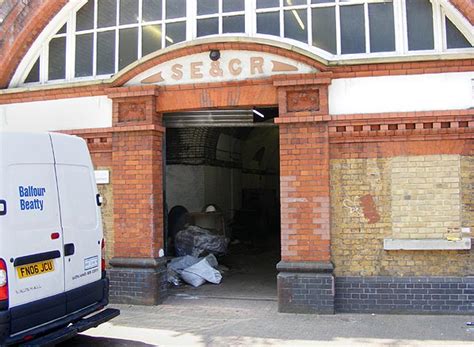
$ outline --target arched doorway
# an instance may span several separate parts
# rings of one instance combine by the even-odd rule
[[[276,265],[280,259],[279,132],[274,120],[278,115],[278,107],[242,110],[213,110],[164,114],[166,141],[164,201],[170,211],[165,229],[166,255],[177,257],[187,255],[194,251],[203,256],[210,252],[216,255],[219,265],[215,266],[224,277],[218,286],[206,284],[195,289],[185,283],[179,275],[180,270],[172,274],[170,295],[193,295],[226,298],[259,298],[276,300],[277,295],[276,276]],[[203,243],[207,236],[199,236],[202,231],[211,237],[223,237],[225,245],[216,250],[213,244]],[[186,208],[178,217],[175,212],[179,206]],[[191,248],[189,242],[192,235],[195,247]]]
[[[223,209],[224,223],[234,222],[235,234],[243,233],[234,239],[251,247],[261,244],[271,245],[267,232],[274,235],[273,242],[274,259],[261,269],[269,276],[269,291],[262,290],[263,295],[275,298],[275,281],[281,310],[304,307],[315,311],[324,303],[333,300],[329,234],[328,103],[327,99],[331,73],[320,71],[326,67],[304,55],[280,47],[254,43],[216,43],[188,47],[157,56],[115,77],[109,96],[114,100],[114,132],[113,136],[114,184],[119,203],[114,206],[115,256],[111,261],[111,279],[120,286],[124,276],[133,282],[133,292],[117,291],[116,302],[159,303],[169,294],[166,282],[166,237],[161,232],[165,224],[163,191],[168,199],[169,179],[166,174],[168,159],[179,154],[180,138],[195,137],[196,141],[184,142],[182,160],[171,164],[191,166],[186,160],[199,158],[201,169],[180,167],[174,171],[185,177],[174,181],[173,185],[186,190],[183,182],[188,182],[189,190],[201,190],[194,202],[189,196],[181,200],[168,201],[168,208],[189,204],[192,213],[201,213],[204,206],[214,204]],[[324,290],[328,289],[321,302],[293,305],[293,291],[304,285],[308,272],[324,278]],[[236,140],[248,147],[238,167],[231,161],[217,155],[234,155],[231,149]],[[250,255],[256,257],[252,261],[264,265],[257,257],[266,255],[255,246]],[[236,190],[235,178],[254,177]],[[137,281],[140,277],[152,285],[150,289]],[[267,120],[274,124],[269,127],[265,120],[269,108],[272,114]],[[268,135],[273,139],[273,144],[260,141]],[[138,198],[139,204],[129,200],[129,193]],[[332,306],[327,304],[322,311],[331,312]],[[179,149],[171,152],[169,148],[177,144]],[[264,122],[258,122],[259,114],[263,114]],[[264,162],[270,158],[279,160],[269,163]],[[220,52],[216,61],[212,52]],[[186,158],[194,150],[194,157]],[[273,182],[269,188],[264,182]],[[245,113],[252,115],[246,120]]]

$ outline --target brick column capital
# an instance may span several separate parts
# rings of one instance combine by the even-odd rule
[[[115,129],[122,127],[132,127],[155,126],[162,126],[162,116],[156,112],[156,101],[158,93],[158,87],[154,86],[130,86],[128,87],[119,87],[106,89],[108,97],[112,99],[113,103],[113,125]]]
[[[318,73],[311,77],[292,80],[279,80],[274,82],[274,86],[278,87],[278,100],[280,115],[275,121],[280,124],[285,123],[310,122],[330,121],[328,106],[328,86],[331,82],[331,73]]]
[[[319,85],[328,85],[331,83],[333,74],[332,72],[319,72],[319,73],[304,75],[302,79],[300,74],[298,78],[291,79],[291,75],[286,77],[283,81],[278,79],[273,82],[274,86],[279,88],[298,87],[306,88],[310,86]]]
[[[105,89],[107,96],[112,99],[125,99],[137,97],[148,96],[157,96],[159,92],[159,87],[152,85],[140,85],[138,86],[128,86],[109,88]]]

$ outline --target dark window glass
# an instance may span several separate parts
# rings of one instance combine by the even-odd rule
[[[77,12],[76,17],[76,31],[86,30],[93,29],[94,25],[94,0],[90,0]]]
[[[158,50],[162,48],[162,36],[161,25],[149,25],[143,27],[142,36],[142,54],[143,56]]]
[[[457,48],[467,48],[472,47],[468,40],[465,37],[447,17],[446,18],[446,29],[447,47],[448,49]]]
[[[137,47],[138,39],[138,28],[129,28],[127,29],[121,29],[119,32],[119,70],[120,70],[138,59]]]
[[[268,13],[257,13],[257,33],[278,36],[280,36],[280,27],[279,12],[272,12]]]
[[[143,0],[142,11],[142,15],[143,21],[148,22],[162,19],[162,0]]]
[[[244,14],[239,16],[231,16],[223,17],[223,33],[244,33],[245,31],[245,18]]]
[[[186,0],[166,0],[166,18],[168,19],[186,17]]]
[[[197,37],[200,37],[209,35],[218,34],[218,18],[210,18],[206,19],[198,19],[197,22]]]
[[[316,8],[312,9],[312,22],[313,46],[320,48],[335,54],[337,53],[336,32],[335,7],[326,7],[322,8]]]
[[[312,5],[313,4],[326,3],[333,3],[336,1],[334,0],[311,0]]]
[[[406,0],[407,23],[408,35],[408,46],[409,50],[428,50],[434,48],[433,19],[432,8],[431,2],[427,0]]]
[[[67,24],[65,24],[58,30],[57,34],[65,34],[67,29]]]
[[[65,79],[66,51],[66,38],[64,37],[52,39],[49,44],[49,60],[48,65],[49,69],[48,74],[48,80]]]
[[[86,34],[82,35],[77,35],[76,38],[75,61],[75,77],[92,76],[93,72],[93,34]]]
[[[341,35],[341,54],[361,53],[365,52],[365,37],[364,14],[364,9],[363,5],[356,5],[352,6],[341,6],[340,9]]]
[[[121,25],[126,24],[130,24],[137,23],[138,21],[138,0],[121,0],[120,3],[120,17],[119,22]]]
[[[114,26],[116,25],[116,7],[117,5],[116,0],[99,0],[98,3],[98,28]]]
[[[243,11],[245,10],[245,4],[244,0],[223,0],[223,12]]]
[[[284,12],[284,36],[288,38],[294,39],[299,41],[307,43],[308,42],[307,33],[307,19],[306,10],[289,10]]]
[[[371,52],[380,52],[395,51],[395,31],[394,26],[393,3],[376,3],[368,5],[369,15],[370,39],[370,48]]]
[[[165,45],[168,46],[184,41],[185,41],[186,37],[186,23],[184,22],[177,22],[175,23],[170,23],[166,24],[166,30]]]
[[[197,15],[215,14],[219,12],[219,1],[217,0],[197,0]]]
[[[256,5],[257,9],[262,8],[266,8],[279,7],[279,0],[257,0],[257,1]]]
[[[28,83],[39,82],[39,71],[40,59],[38,58],[34,64],[25,80],[25,83]]]
[[[284,0],[283,3],[283,4],[285,7],[290,6],[300,5],[304,5],[306,4],[306,0]]]
[[[115,31],[108,31],[104,32],[97,32],[97,75],[107,74],[111,74],[115,72]]]

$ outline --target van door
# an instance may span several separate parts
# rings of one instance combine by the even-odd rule
[[[4,200],[7,214],[0,216],[0,256],[7,263],[10,308],[34,301],[53,296],[64,292],[62,237],[61,231],[58,200],[53,153],[49,134],[32,134],[0,133],[0,200]],[[52,312],[44,313],[52,318],[64,314],[59,312],[65,308],[59,296],[56,302],[50,302]]]
[[[78,137],[74,137],[57,134],[51,134],[56,165],[57,178],[58,186],[65,257],[65,273],[65,290],[68,291],[101,279],[101,257],[102,225],[100,211],[97,202],[97,189],[91,160],[85,141]]]

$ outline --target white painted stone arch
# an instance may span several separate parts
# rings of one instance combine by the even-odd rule
[[[388,54],[374,54],[342,55],[336,56],[320,49],[297,41],[284,38],[274,38],[273,40],[284,44],[293,49],[304,51],[321,61],[330,64],[350,64],[364,62],[384,62],[403,61],[413,59],[419,60],[424,59],[462,58],[471,57],[474,49],[467,49],[444,51],[439,42],[434,51],[429,53],[425,51],[421,53],[400,51]],[[47,44],[53,35],[66,23],[68,27],[67,37],[71,47],[74,37],[74,22],[75,14],[88,0],[70,0],[52,20],[38,37],[20,63],[10,83],[9,88],[20,87],[37,59],[41,54],[40,70],[44,72],[48,54]],[[442,15],[446,15],[463,34],[470,43],[474,46],[474,32],[470,23],[448,0],[430,0],[436,7],[434,26],[440,32],[434,36],[441,35]],[[39,78],[46,84],[79,82],[97,79],[106,79],[111,76],[102,76],[82,78],[73,78],[73,65],[74,53],[70,47],[66,53],[68,63],[66,67],[66,79],[59,82],[46,82],[45,77]],[[239,41],[251,39],[262,40],[269,40],[268,36],[264,36],[250,32],[243,35],[226,35],[224,39],[228,41]],[[207,38],[182,42],[185,45],[209,39],[212,41],[219,40],[219,36],[211,36]],[[170,50],[179,48],[179,45],[169,47]],[[393,0],[398,3],[405,0]],[[186,0],[191,3],[196,0]],[[399,50],[401,44],[397,44]],[[401,28],[395,30],[403,30]]]

